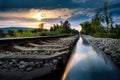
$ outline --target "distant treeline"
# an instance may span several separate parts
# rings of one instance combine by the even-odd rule
[[[61,20],[60,25],[56,24],[51,27],[50,30],[51,33],[58,34],[58,35],[61,34],[79,34],[79,31],[74,29],[71,29],[70,25],[71,26],[69,22],[69,21],[62,22]]]
[[[104,4],[104,9],[103,7],[104,11],[104,14],[102,15],[101,16],[99,12],[97,12],[94,18],[90,21],[86,21],[80,24],[82,26],[82,30],[81,33],[84,34],[93,36],[98,37],[105,37],[116,38],[120,38],[120,25],[114,25],[115,23],[113,20],[112,13],[110,12],[108,12],[108,6],[107,8],[108,3],[106,1]]]
[[[4,31],[0,29],[0,37],[3,38],[19,37],[26,37],[41,36],[46,36],[61,35],[68,35],[72,34],[75,35],[80,33],[77,31],[78,30],[72,29],[69,27],[71,26],[69,22],[69,21],[62,22],[61,20],[60,25],[56,24],[51,27],[50,30],[44,29],[44,23],[39,24],[39,28],[38,29],[30,30],[9,30],[6,32],[4,32]]]

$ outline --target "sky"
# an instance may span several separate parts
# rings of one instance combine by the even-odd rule
[[[37,28],[40,23],[44,23],[44,28],[49,29],[53,24],[57,24],[61,21],[63,21],[67,20],[71,23],[71,27],[79,30],[80,29],[80,25],[79,24],[85,21],[90,21],[93,16],[94,18],[94,14],[95,16],[96,11],[100,11],[101,15],[103,12],[103,5],[105,1],[108,1],[109,12],[110,10],[113,14],[113,18],[114,20],[118,25],[120,22],[120,0],[0,0],[0,28],[7,27],[30,27]]]

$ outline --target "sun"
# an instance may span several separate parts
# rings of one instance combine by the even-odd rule
[[[44,18],[45,17],[41,14],[43,13],[37,13],[32,17],[38,20],[40,20]]]

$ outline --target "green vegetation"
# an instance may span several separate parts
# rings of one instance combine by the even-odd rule
[[[79,34],[79,32],[77,30],[73,29],[70,28],[70,24],[69,21],[62,22],[61,20],[60,25],[57,24],[52,26],[50,29],[51,34],[52,33],[59,34],[57,35],[62,34]]]
[[[114,27],[113,23],[114,23],[112,16],[112,13],[110,12],[108,12],[107,6],[107,2],[105,2],[104,5],[104,14],[102,15],[101,16],[99,12],[97,12],[93,19],[89,22],[90,21],[86,21],[80,24],[82,26],[82,30],[81,33],[84,34],[93,36],[98,37],[103,37],[116,38],[120,38],[119,33],[120,35],[120,25],[115,25]]]
[[[19,37],[26,37],[41,36],[47,36],[62,35],[75,35],[80,33],[76,30],[75,29],[71,29],[70,27],[70,25],[69,21],[62,22],[62,20],[60,25],[56,24],[52,26],[50,30],[44,29],[44,23],[39,24],[39,28],[34,30],[10,30],[6,32],[8,33],[4,33],[1,29],[0,32],[0,37],[3,38],[4,36],[4,38]]]

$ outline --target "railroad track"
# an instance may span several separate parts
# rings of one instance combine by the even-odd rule
[[[20,80],[25,80],[39,76],[43,76],[41,75],[46,74],[55,68],[58,63],[60,58],[65,64],[67,62],[68,58],[70,55],[76,41],[77,41],[78,37],[79,36],[59,36],[57,37],[52,37],[28,38],[9,39],[0,39],[0,73],[3,76],[3,80],[7,80],[5,79],[5,76],[9,75],[9,80],[12,77],[18,77],[18,75],[16,75],[16,73],[20,75],[19,76],[23,77],[24,76],[25,78],[25,79],[20,78]],[[45,70],[44,72],[43,74],[43,70]],[[24,75],[28,75],[26,77]],[[15,80],[17,79],[13,79],[11,80]],[[32,77],[31,75],[32,73]]]
[[[26,42],[26,39],[21,42],[21,41],[17,43],[15,42],[14,41],[7,44],[4,43],[2,46],[1,48],[0,46],[0,58],[30,58],[45,59],[50,58],[61,55],[61,54],[65,54],[66,52],[66,54],[70,53],[70,50],[74,43],[77,38],[77,36],[74,36],[70,37],[62,38],[50,39],[52,38],[45,40],[47,39],[44,39],[40,40],[42,39],[32,40],[34,41],[30,40],[31,41],[27,40]]]

